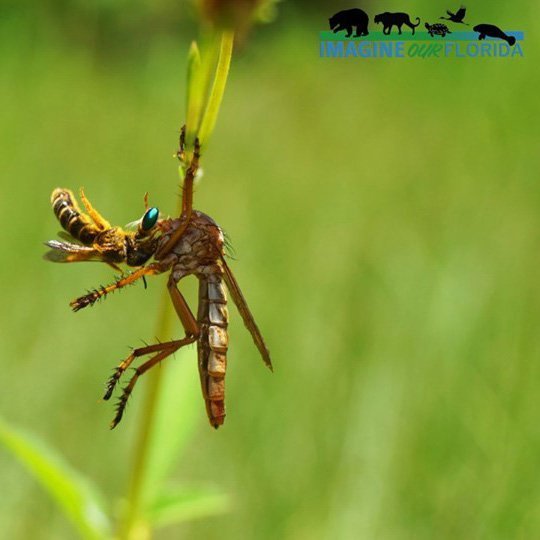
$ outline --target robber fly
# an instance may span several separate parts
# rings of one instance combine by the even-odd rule
[[[110,399],[116,386],[129,366],[139,357],[152,356],[137,368],[120,395],[111,429],[121,421],[128,400],[139,377],[185,345],[197,342],[199,374],[208,417],[211,425],[216,428],[223,424],[225,416],[225,379],[228,344],[228,317],[226,287],[233,299],[266,365],[272,370],[270,354],[235,278],[225,260],[225,244],[223,231],[209,216],[192,208],[193,184],[199,166],[200,146],[196,140],[192,161],[186,169],[183,188],[181,217],[174,219],[159,219],[159,209],[149,206],[145,196],[146,211],[138,223],[136,231],[125,231],[119,227],[113,227],[92,206],[81,189],[80,197],[86,212],[81,211],[71,190],[59,188],[54,190],[51,197],[54,213],[70,237],[70,241],[51,240],[45,244],[52,248],[45,258],[57,262],[102,261],[119,270],[118,263],[138,268],[107,286],[99,287],[69,303],[74,311],[87,307],[109,294],[148,276],[169,272],[167,287],[175,310],[185,332],[184,338],[134,349],[130,355],[120,363],[106,384],[105,400]],[[178,288],[179,280],[193,274],[199,279],[199,304],[196,318]],[[182,128],[178,157],[182,162],[185,158],[184,143],[186,131]]]

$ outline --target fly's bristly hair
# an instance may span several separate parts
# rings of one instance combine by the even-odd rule
[[[236,252],[233,245],[230,235],[226,230],[222,229],[221,230],[223,234],[224,242],[224,248],[225,256],[232,260],[237,260],[236,256]]]
[[[127,283],[123,288],[116,288],[115,285],[120,280],[116,280],[115,282],[107,286],[101,285],[94,289],[87,291],[87,294],[80,297],[69,303],[73,311],[76,312],[88,306],[93,306],[97,302],[105,299],[108,295],[113,293],[116,291],[120,291],[127,286],[135,285],[135,282]]]

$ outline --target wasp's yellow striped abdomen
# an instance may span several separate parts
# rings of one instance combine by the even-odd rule
[[[53,191],[51,198],[51,203],[55,214],[64,229],[72,236],[86,245],[91,245],[96,237],[101,231],[89,217],[80,211],[73,194],[69,189],[58,188]]]

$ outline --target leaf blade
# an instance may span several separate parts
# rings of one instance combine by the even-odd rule
[[[213,490],[189,487],[181,487],[166,492],[157,499],[149,510],[148,518],[153,525],[157,527],[161,527],[225,513],[230,509],[230,500],[227,495]]]
[[[0,442],[33,476],[57,503],[67,517],[78,530],[83,538],[94,540],[110,538],[110,524],[107,516],[102,508],[100,496],[90,482],[73,469],[64,460],[58,453],[34,436],[22,430],[13,428],[0,417]]]

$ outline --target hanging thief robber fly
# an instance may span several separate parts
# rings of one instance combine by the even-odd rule
[[[135,232],[128,232],[119,227],[113,227],[95,210],[81,190],[80,195],[86,214],[80,210],[71,190],[58,188],[53,191],[51,201],[54,212],[62,226],[77,243],[53,240],[46,243],[52,250],[46,255],[47,259],[57,262],[102,261],[119,270],[118,264],[123,263],[137,268],[110,285],[100,287],[72,301],[70,304],[74,312],[91,305],[108,294],[147,276],[170,272],[167,287],[175,310],[185,331],[184,338],[135,349],[115,370],[106,385],[105,400],[109,399],[123,374],[135,359],[149,355],[154,355],[135,369],[135,373],[124,388],[118,402],[111,429],[121,421],[129,397],[139,377],[183,346],[197,342],[199,371],[203,395],[210,424],[217,429],[225,419],[224,382],[228,344],[228,315],[225,283],[266,365],[272,370],[270,355],[236,280],[225,260],[223,231],[209,216],[192,208],[193,186],[200,160],[200,146],[196,140],[192,160],[186,169],[182,197],[182,213],[178,219],[159,219],[158,208],[149,208],[145,197],[146,210]],[[180,279],[193,274],[199,279],[199,305],[196,319],[177,286]],[[177,156],[184,163],[185,128],[182,128]]]

